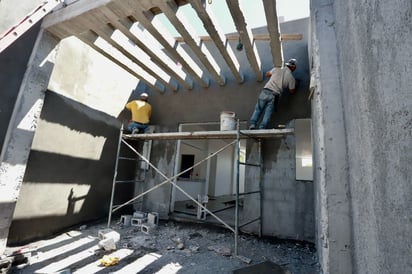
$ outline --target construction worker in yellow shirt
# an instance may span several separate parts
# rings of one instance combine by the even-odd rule
[[[133,134],[142,133],[146,133],[150,131],[149,125],[151,114],[152,109],[151,105],[147,101],[148,97],[148,93],[142,93],[139,98],[139,99],[131,101],[126,104],[126,108],[131,112],[131,119],[128,124],[128,130]]]

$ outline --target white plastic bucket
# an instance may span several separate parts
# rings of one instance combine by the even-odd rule
[[[236,128],[235,116],[236,116],[234,112],[228,111],[222,111],[220,115],[220,130],[222,131],[231,130],[235,130]]]

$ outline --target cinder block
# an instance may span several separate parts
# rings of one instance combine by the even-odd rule
[[[143,223],[147,222],[147,218],[131,218],[131,226],[136,226],[138,227],[142,226]]]
[[[130,226],[131,224],[132,215],[122,215],[120,219],[120,223],[125,226]]]
[[[155,212],[152,212],[148,214],[147,220],[148,224],[157,225],[158,225],[159,219],[159,213]]]
[[[207,212],[203,207],[198,206],[197,211],[197,218],[202,220],[206,220]],[[206,195],[202,195],[198,194],[198,202],[201,203],[206,209],[206,206],[208,202],[208,196]]]
[[[144,223],[141,227],[141,231],[146,234],[150,234],[156,227],[155,225],[145,224]]]
[[[147,213],[139,211],[135,211],[133,214],[133,218],[145,218],[147,217]]]

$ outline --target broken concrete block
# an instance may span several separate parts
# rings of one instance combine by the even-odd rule
[[[101,240],[109,238],[113,239],[115,243],[119,241],[120,239],[120,234],[117,232],[113,230],[108,228],[109,229],[103,229],[98,231],[98,236],[99,240]]]
[[[198,246],[190,246],[189,249],[191,252],[195,253],[199,252],[200,247]]]
[[[99,241],[98,245],[101,249],[102,248],[107,251],[116,250],[116,244],[113,238],[107,238],[100,241]]]
[[[229,248],[221,246],[208,246],[208,250],[213,251],[214,251],[219,254],[225,256],[231,256],[231,250]]]
[[[107,251],[114,250],[116,249],[116,244],[120,239],[120,234],[117,232],[111,229],[104,229],[98,231],[98,237],[100,240],[98,244],[99,247],[102,248]]]

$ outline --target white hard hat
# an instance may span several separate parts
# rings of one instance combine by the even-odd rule
[[[141,93],[140,97],[149,97],[149,95],[148,94],[144,92],[145,93]]]
[[[297,64],[297,60],[293,58],[291,59],[289,59],[288,62],[285,63],[286,66],[296,66]]]

